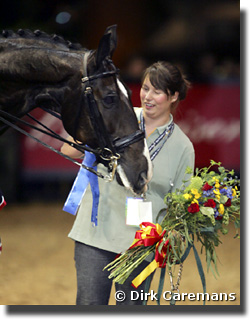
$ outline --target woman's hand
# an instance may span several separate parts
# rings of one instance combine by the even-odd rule
[[[82,152],[78,150],[66,143],[65,142],[62,146],[60,151],[66,155],[72,158],[82,158],[84,157],[84,153],[82,153]],[[67,140],[71,142],[75,142],[73,138],[70,135]]]

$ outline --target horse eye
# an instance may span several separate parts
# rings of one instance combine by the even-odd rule
[[[105,97],[103,99],[104,106],[109,107],[109,108],[116,104],[118,102],[118,98],[116,94],[110,94]]]

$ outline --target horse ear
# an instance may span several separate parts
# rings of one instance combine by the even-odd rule
[[[103,60],[108,57],[111,58],[116,48],[117,42],[116,30],[117,26],[115,25],[114,25],[107,28],[101,40],[100,40],[96,55],[96,63],[98,67],[101,65]]]

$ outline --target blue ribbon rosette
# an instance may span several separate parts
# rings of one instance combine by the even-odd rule
[[[71,214],[76,215],[82,199],[84,195],[89,184],[90,184],[93,200],[92,208],[91,221],[95,227],[97,224],[98,209],[99,201],[99,190],[98,177],[94,173],[90,172],[84,168],[82,166],[79,170],[70,192],[64,205],[63,210]],[[84,159],[82,163],[86,166],[94,168],[96,170],[96,166],[92,166],[96,160],[95,155],[89,152],[85,151],[85,155]]]

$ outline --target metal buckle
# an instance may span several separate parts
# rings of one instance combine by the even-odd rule
[[[118,160],[119,158],[120,160],[120,154],[116,153],[115,156],[112,151],[108,148],[104,148],[102,151],[102,153],[100,155],[101,158],[106,161],[112,161],[114,159]],[[104,153],[105,151],[106,153],[106,154]]]
[[[85,76],[87,77],[84,77],[81,79],[82,83],[89,81],[89,77]]]
[[[84,91],[85,94],[91,94],[92,92],[92,88],[90,87],[86,87],[86,89]]]
[[[105,178],[105,180],[109,182],[113,181],[115,174],[118,163],[118,161],[120,158],[120,154],[115,153],[117,154],[114,155],[112,151],[108,148],[104,148],[102,152],[102,154],[100,154],[100,156],[103,160],[108,161],[109,161],[109,168],[110,172]],[[106,152],[106,154],[103,153]]]
[[[109,164],[110,171],[111,170],[113,170],[109,173],[110,174],[106,176],[105,179],[109,182],[113,181],[115,174],[118,163],[117,164],[117,159],[115,156],[114,159],[111,160]]]

